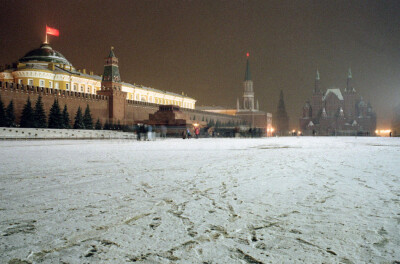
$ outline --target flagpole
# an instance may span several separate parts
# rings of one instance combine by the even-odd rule
[[[45,44],[48,44],[47,33],[46,31]]]

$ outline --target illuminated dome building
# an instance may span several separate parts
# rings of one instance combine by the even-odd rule
[[[86,69],[78,70],[59,52],[55,50],[47,43],[43,43],[39,48],[30,51],[11,67],[7,65],[6,70],[0,69],[0,82],[17,83],[15,84],[34,86],[57,89],[88,94],[95,94],[101,90],[102,76],[95,75],[92,71],[86,71]],[[196,100],[186,96],[170,92],[163,91],[152,88],[134,84],[125,83],[118,80],[121,84],[121,90],[125,92],[128,100],[138,101],[156,104],[178,105],[178,106],[190,109],[195,109]],[[109,57],[113,57],[117,60],[113,51],[111,49]]]

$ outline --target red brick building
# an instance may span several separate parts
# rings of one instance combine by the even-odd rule
[[[311,100],[306,102],[303,107],[302,116],[299,121],[301,130],[304,135],[323,135],[327,136],[334,135],[374,135],[376,127],[376,115],[372,108],[370,103],[366,103],[356,90],[352,85],[352,76],[351,71],[349,68],[346,87],[343,92],[338,88],[330,88],[323,92],[320,88],[320,78],[318,70],[316,76],[315,85]]]

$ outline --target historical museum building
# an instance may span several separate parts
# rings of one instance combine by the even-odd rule
[[[374,135],[376,127],[376,115],[372,108],[370,103],[366,103],[362,97],[357,92],[352,83],[352,74],[349,68],[347,79],[347,84],[343,92],[338,88],[331,88],[323,92],[320,87],[320,78],[318,70],[317,72],[311,100],[306,102],[303,107],[302,116],[300,119],[300,129],[304,135]]]
[[[62,108],[65,104],[68,108],[69,116],[74,117],[79,107],[84,110],[89,105],[94,120],[99,119],[102,125],[109,123],[125,125],[132,125],[141,121],[149,119],[149,115],[158,111],[160,106],[170,105],[182,112],[186,124],[190,124],[189,120],[195,120],[214,123],[218,121],[221,124],[230,123],[239,124],[242,120],[235,116],[201,111],[195,109],[196,99],[183,95],[134,84],[122,82],[119,71],[118,60],[112,47],[105,61],[103,75],[99,76],[90,71],[76,69],[60,52],[53,50],[48,43],[43,43],[40,47],[29,52],[15,63],[0,69],[0,95],[4,105],[8,105],[12,100],[15,109],[16,123],[18,124],[24,106],[29,98],[34,102],[41,96],[45,112],[49,113],[50,108],[56,98]]]

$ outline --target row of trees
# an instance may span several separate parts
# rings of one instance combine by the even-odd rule
[[[69,129],[71,128],[69,115],[67,105],[64,105],[63,111],[61,111],[60,106],[57,99],[55,99],[49,113],[48,122],[46,117],[41,96],[39,96],[33,109],[29,96],[23,109],[20,121],[20,127],[29,128],[46,128]],[[76,129],[101,129],[102,127],[99,118],[94,126],[89,106],[88,104],[83,115],[82,110],[79,106],[75,116],[73,128]],[[13,101],[11,100],[8,106],[5,108],[0,96],[0,127],[14,127],[16,126]]]

